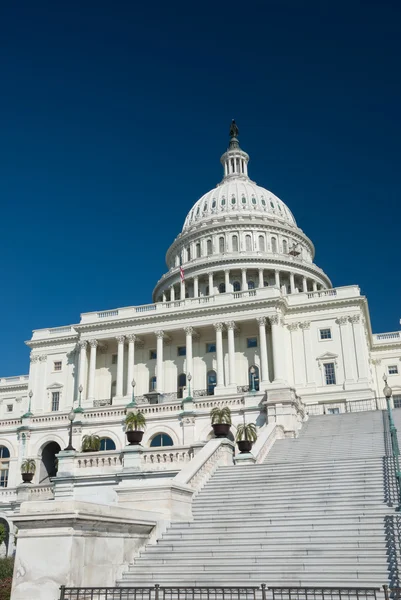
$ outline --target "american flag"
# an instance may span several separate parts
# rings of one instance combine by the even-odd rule
[[[181,264],[180,267],[180,278],[181,282],[183,282],[185,278],[185,275],[184,270]]]

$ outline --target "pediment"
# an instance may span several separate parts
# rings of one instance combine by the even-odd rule
[[[47,385],[47,389],[58,389],[63,387],[63,384],[59,382],[56,382],[52,384],[48,386]]]
[[[333,359],[333,360],[338,358],[338,355],[333,353],[327,352],[317,357],[316,361],[317,360],[328,360]]]

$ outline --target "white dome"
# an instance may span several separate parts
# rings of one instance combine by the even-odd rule
[[[216,188],[208,192],[199,199],[188,214],[183,227],[183,232],[195,225],[209,221],[216,217],[225,215],[229,216],[250,215],[269,217],[297,226],[295,220],[290,210],[280,199],[271,192],[259,186],[244,175],[226,177]]]

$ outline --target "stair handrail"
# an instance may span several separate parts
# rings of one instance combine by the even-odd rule
[[[263,462],[274,443],[278,439],[282,439],[285,437],[284,433],[284,429],[282,426],[275,423],[270,423],[263,429],[258,433],[258,437],[252,448],[252,453],[255,458],[257,463],[259,464]]]
[[[194,457],[191,462],[186,465],[173,479],[174,482],[183,485],[187,485],[193,488],[196,492],[200,490],[214,473],[218,466],[224,465],[229,466],[233,464],[234,448],[234,443],[226,438],[213,438],[206,443],[203,447]]]
[[[393,417],[391,403],[392,389],[387,383],[387,376],[384,374],[383,379],[385,382],[385,386],[383,392],[386,399],[387,411],[388,418],[389,422],[392,456],[394,461],[395,467],[395,471],[397,488],[398,502],[398,506],[397,510],[401,512],[401,476],[399,460],[400,453],[398,441],[398,436],[397,429],[394,422]]]

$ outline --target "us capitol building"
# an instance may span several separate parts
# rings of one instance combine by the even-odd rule
[[[233,416],[233,433],[245,414],[261,428],[270,422],[282,423],[285,436],[296,436],[301,422],[311,415],[384,408],[382,376],[386,374],[393,390],[395,407],[401,405],[401,332],[373,334],[367,302],[357,285],[333,288],[329,276],[315,264],[315,245],[298,226],[289,208],[276,195],[252,181],[248,174],[249,155],[240,147],[236,122],[232,122],[228,150],[220,158],[224,174],[220,183],[197,201],[186,216],[182,230],[166,253],[167,272],[157,281],[150,304],[102,310],[82,314],[79,323],[36,330],[27,344],[31,348],[29,375],[0,378],[0,456],[1,464],[0,517],[12,530],[12,519],[19,506],[17,489],[21,482],[20,465],[23,459],[34,458],[37,466],[30,494],[51,498],[51,482],[57,471],[56,455],[68,445],[70,407],[76,410],[73,432],[73,446],[79,450],[83,434],[98,434],[102,441],[100,455],[116,456],[126,445],[123,420],[126,408],[133,398],[146,416],[147,425],[142,444],[145,470],[179,471],[180,462],[189,462],[202,444],[213,436],[208,413],[213,406],[230,406]],[[105,468],[99,480],[107,501],[108,472]]]

